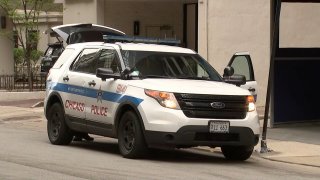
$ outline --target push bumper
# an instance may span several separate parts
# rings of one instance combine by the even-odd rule
[[[226,146],[256,146],[259,140],[259,134],[254,134],[250,128],[246,127],[230,127],[229,133],[209,133],[208,126],[199,126],[191,125],[189,126],[185,126],[181,128],[175,133],[169,132],[149,131],[145,131],[145,137],[146,141],[149,146],[154,146],[177,147],[182,147],[205,146],[213,146],[217,147]]]

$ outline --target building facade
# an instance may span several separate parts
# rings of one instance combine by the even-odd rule
[[[53,43],[57,41],[57,39],[53,37],[50,37],[50,35],[45,33],[45,31],[52,27],[60,25],[64,24],[63,23],[63,16],[62,12],[40,12],[38,22],[39,39],[38,46],[38,50],[43,52],[47,49],[48,45],[48,43]],[[18,13],[24,13],[23,10],[18,10]],[[17,29],[21,28],[20,27],[20,25],[18,22],[17,24]],[[16,45],[15,45],[16,47],[18,46]],[[23,27],[22,30],[24,29]]]
[[[18,37],[13,36],[13,25],[9,22],[11,22],[6,15],[2,12],[0,12],[2,18],[1,19],[1,24],[5,24],[5,27],[0,27],[0,32],[2,33],[0,36],[0,52],[1,56],[0,63],[0,75],[13,75],[14,73],[14,68],[13,49],[14,47],[18,47],[19,46],[13,42],[17,42],[17,40],[13,39]],[[47,49],[48,45],[48,43],[53,43],[57,41],[55,38],[50,37],[50,35],[44,33],[45,31],[51,27],[55,26],[60,25],[63,23],[63,16],[62,12],[41,12],[39,16],[39,27],[38,27],[40,38],[38,44],[38,50],[43,52]],[[21,24],[17,24],[18,30],[20,25]],[[4,23],[3,21],[7,21]]]
[[[38,50],[45,52],[48,46],[48,43],[53,43],[57,42],[57,39],[53,37],[49,37],[51,36],[49,34],[45,34],[45,31],[52,27],[60,25],[64,24],[63,23],[63,16],[62,12],[47,12],[45,13],[41,13],[39,17],[39,31],[40,35],[38,45]]]
[[[10,24],[7,17],[4,12],[1,11],[1,8],[0,10],[0,14],[1,18],[0,27],[0,34],[1,32],[0,39],[0,75],[13,75],[14,73],[14,68],[13,53],[9,53],[7,52],[12,52],[12,50],[14,46],[12,41],[10,38],[9,34],[11,34],[12,30],[12,24]]]

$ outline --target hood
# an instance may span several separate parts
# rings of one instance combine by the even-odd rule
[[[228,84],[223,82],[207,81],[203,80],[169,79],[153,79],[149,78],[151,79],[135,80],[130,80],[129,85],[136,87],[153,90],[178,93],[202,94],[206,94],[227,95],[250,95],[249,91],[236,86],[231,84]]]
[[[80,43],[81,42],[86,42],[103,41],[103,35],[107,35],[122,36],[126,34],[116,29],[114,29],[109,27],[93,24],[68,24],[66,25],[62,25],[53,27],[45,31],[46,34],[50,34],[50,36],[55,37],[59,37],[65,42],[68,44]]]

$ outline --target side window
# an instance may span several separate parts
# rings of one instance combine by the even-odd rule
[[[71,68],[72,71],[87,73],[94,74],[96,73],[96,60],[97,54],[99,50],[100,49],[84,49],[79,57],[74,63]]]
[[[239,56],[235,56],[232,62],[231,63],[231,67],[235,68],[234,69],[234,74],[243,75],[245,76],[247,81],[254,81],[254,76],[252,71],[252,67],[251,63],[249,63],[248,57],[243,55]]]
[[[98,59],[96,68],[105,68],[112,69],[114,73],[120,73],[120,70],[121,72],[119,57],[118,59],[117,52],[113,49],[102,49],[100,53],[100,55]]]

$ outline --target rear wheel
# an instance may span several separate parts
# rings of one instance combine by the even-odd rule
[[[222,152],[226,159],[232,160],[236,160],[243,161],[249,159],[252,154],[254,147],[255,146],[224,146],[226,147],[221,147]]]
[[[48,116],[47,129],[48,137],[51,143],[57,145],[65,145],[70,144],[73,138],[73,136],[70,129],[68,127],[65,122],[65,116],[64,111],[62,107],[59,103],[54,103],[49,109]]]
[[[118,129],[118,143],[120,152],[124,158],[136,158],[141,157],[145,155],[147,151],[147,146],[143,135],[141,126],[139,120],[137,116],[134,112],[130,111],[126,111],[123,115],[120,120],[119,126]]]

